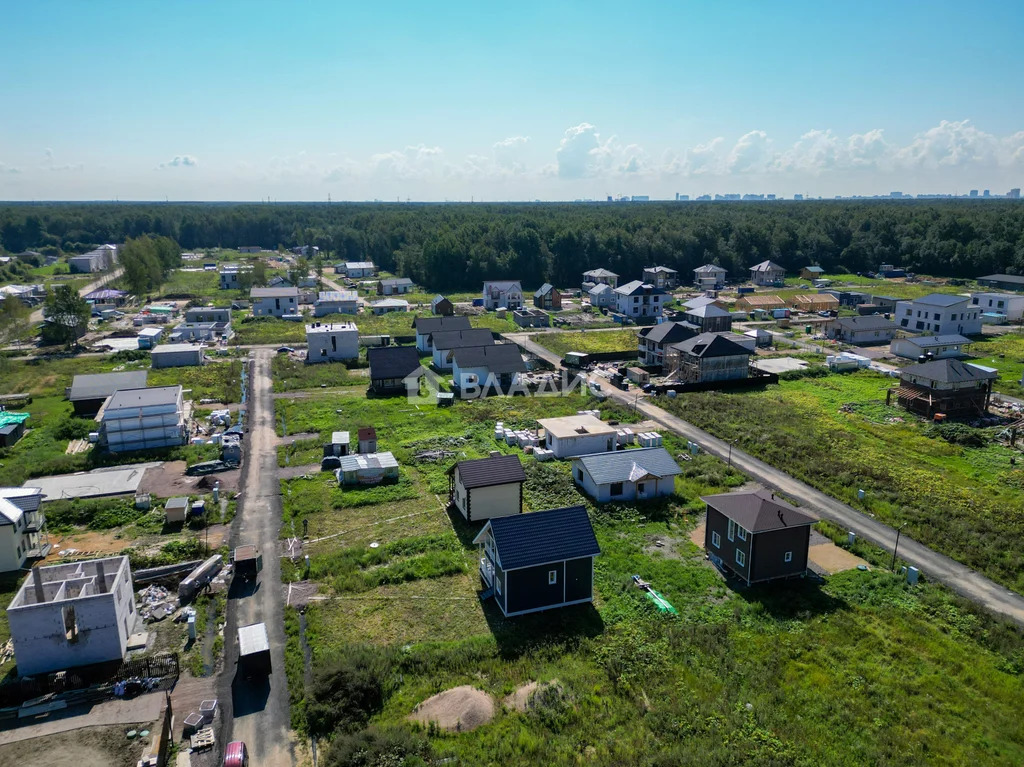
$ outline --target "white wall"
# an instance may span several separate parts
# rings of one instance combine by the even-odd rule
[[[557,458],[564,458],[603,452],[607,452],[611,449],[609,442],[613,446],[617,436],[612,433],[608,435],[594,434],[586,434],[560,438],[550,435],[546,435],[548,448],[552,450]]]
[[[272,316],[280,318],[287,314],[294,314],[298,312],[297,301],[296,297],[291,296],[284,298],[261,298],[254,302],[253,307],[253,316]]]
[[[462,485],[456,468],[456,506],[465,518],[469,507],[473,522],[518,514],[520,510],[520,487],[519,483],[473,488],[467,491]]]
[[[968,297],[950,307],[940,307],[913,301],[901,301],[896,304],[894,319],[901,327],[911,332],[933,335],[960,334],[965,335],[976,335],[981,333],[982,322],[980,316],[982,311],[979,307],[971,306]]]
[[[575,463],[572,472],[574,482],[579,486],[591,497],[600,502],[637,500],[637,490],[636,483],[627,481],[622,483],[623,491],[621,495],[611,496],[611,483],[597,485],[587,471],[579,463]],[[670,495],[674,492],[674,477],[669,477],[662,479],[651,479],[644,481],[644,496],[641,500]],[[582,472],[582,481],[579,479]]]
[[[359,357],[358,330],[349,330],[333,332],[320,332],[307,334],[308,354],[308,362],[328,361],[354,359]],[[334,338],[335,345],[331,346]]]
[[[0,527],[0,572],[8,572],[16,570],[22,567],[25,561],[25,551],[28,547],[28,540],[24,537],[25,519],[22,515],[20,522],[20,526],[16,529],[15,525],[5,524]],[[19,557],[18,550],[20,545],[22,551]],[[24,538],[25,545],[21,546]]]

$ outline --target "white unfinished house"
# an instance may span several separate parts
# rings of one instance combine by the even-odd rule
[[[223,263],[218,270],[219,278],[219,288],[223,290],[236,289],[241,289],[244,283],[243,274],[252,271],[251,264]]]
[[[670,300],[671,296],[664,290],[637,279],[615,289],[616,310],[620,313],[632,318],[643,317],[656,317],[661,316],[664,304]]]
[[[972,304],[970,297],[950,294],[933,293],[926,296],[907,301],[900,301],[896,303],[893,319],[898,322],[901,328],[911,332],[926,333],[933,335],[977,335],[982,333],[981,307]]]
[[[484,309],[489,310],[495,310],[501,308],[512,310],[521,309],[524,305],[523,293],[520,281],[485,281],[483,287],[483,293]]]
[[[319,318],[331,314],[358,314],[358,292],[353,290],[343,290],[341,291],[320,291],[314,305],[314,316]]]
[[[293,315],[299,312],[298,303],[299,296],[297,287],[273,287],[259,288],[255,287],[250,290],[250,297],[252,304],[253,317],[269,316],[281,318],[287,315]]]
[[[100,414],[100,441],[112,452],[117,452],[159,448],[184,445],[187,440],[182,385],[118,390],[109,399]]]
[[[552,451],[557,458],[566,458],[614,450],[617,438],[616,429],[590,414],[578,414],[578,415],[538,420],[539,426],[545,430],[544,447]]]
[[[7,613],[18,672],[22,676],[43,674],[75,667],[124,659],[129,637],[133,633],[137,617],[128,557],[120,556],[73,563],[34,568],[7,608]]]
[[[45,518],[42,505],[42,490],[34,487],[22,487],[20,488],[0,488],[0,572],[14,571],[24,567],[28,560],[47,556],[51,547],[46,541],[44,530]]]
[[[716,290],[724,287],[727,276],[727,270],[720,266],[712,264],[705,264],[693,270],[694,274],[694,285],[701,290]]]
[[[316,323],[305,325],[308,349],[306,361],[310,363],[355,359],[359,357],[358,327],[353,322],[331,323]]]

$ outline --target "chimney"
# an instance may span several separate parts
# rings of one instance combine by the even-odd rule
[[[45,600],[45,594],[41,575],[41,571],[39,567],[34,567],[32,570],[32,575],[35,593],[36,603],[43,603]]]
[[[98,590],[99,593],[106,593],[105,574],[103,560],[98,560],[96,563],[97,570]]]

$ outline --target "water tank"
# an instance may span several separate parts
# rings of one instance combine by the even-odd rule
[[[865,491],[862,489],[858,489],[857,494],[857,496],[859,500],[863,500],[865,497]]]
[[[848,537],[847,541],[850,546],[854,545],[857,537],[855,532],[851,531],[848,531]]]

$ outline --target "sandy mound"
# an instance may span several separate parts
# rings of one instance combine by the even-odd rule
[[[525,712],[530,706],[531,700],[538,691],[541,692],[550,687],[560,687],[560,683],[556,680],[541,684],[535,681],[532,681],[517,688],[515,692],[505,698],[504,702],[506,706],[520,712]]]
[[[490,695],[471,686],[463,685],[443,692],[431,697],[416,706],[408,718],[426,724],[432,721],[443,730],[464,732],[472,730],[491,721],[494,715],[494,701]]]

